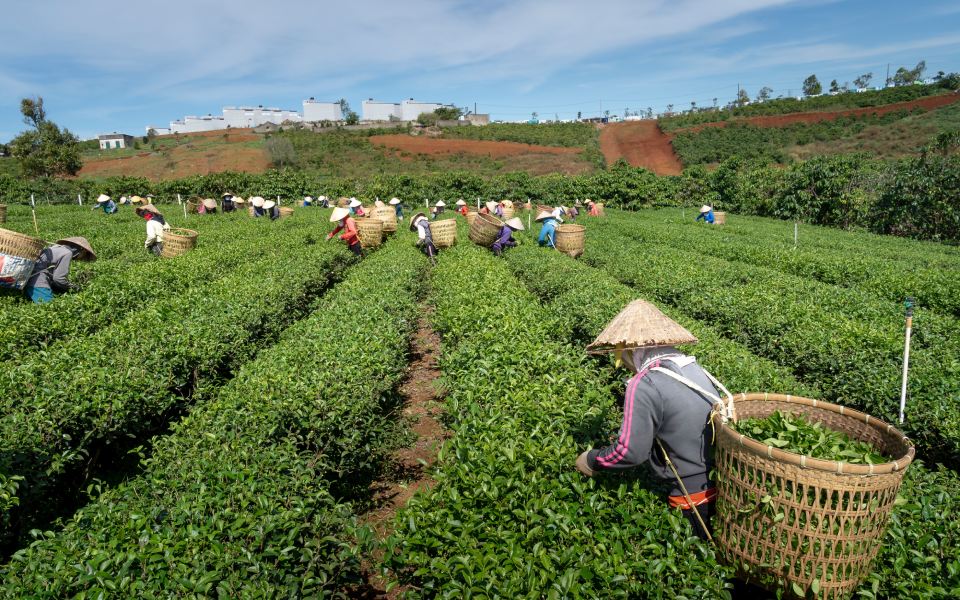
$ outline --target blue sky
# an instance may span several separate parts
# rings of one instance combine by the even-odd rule
[[[143,135],[145,124],[165,124],[186,114],[217,114],[224,105],[260,104],[300,110],[303,98],[347,99],[356,110],[365,97],[394,101],[409,97],[478,108],[496,118],[517,120],[537,111],[544,118],[598,115],[603,110],[688,108],[692,99],[701,105],[730,101],[741,83],[752,96],[766,84],[775,94],[799,93],[803,78],[815,72],[824,84],[835,78],[842,83],[872,70],[875,83],[882,83],[887,65],[911,67],[925,58],[929,73],[960,71],[960,1],[825,0],[635,0],[594,2],[511,0],[448,2],[425,0],[338,2],[166,0],[162,2],[99,0],[9,0],[0,23],[0,141],[7,141],[24,128],[17,108],[21,96],[42,95],[50,118],[85,138],[111,130]]]

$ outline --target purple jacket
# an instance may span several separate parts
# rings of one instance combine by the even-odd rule
[[[491,248],[496,252],[508,247],[512,247],[516,246],[516,242],[512,236],[513,230],[505,225],[500,228],[497,240],[492,244]]]

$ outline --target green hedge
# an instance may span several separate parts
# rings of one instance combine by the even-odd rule
[[[285,332],[282,340],[250,362],[209,402],[200,406],[157,443],[141,475],[105,492],[77,513],[61,533],[48,532],[13,558],[3,571],[3,595],[10,598],[115,597],[159,598],[182,597],[344,597],[362,581],[361,560],[370,559],[372,533],[357,523],[352,494],[365,491],[371,471],[378,471],[391,443],[393,423],[383,415],[390,407],[392,389],[404,378],[412,314],[422,287],[425,258],[406,240],[396,240],[367,258],[317,304],[315,312]]]

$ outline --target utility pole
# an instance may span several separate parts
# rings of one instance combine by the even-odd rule
[[[890,80],[889,73],[890,67],[890,63],[887,63],[886,73],[886,77],[885,81],[884,88],[889,84]]]

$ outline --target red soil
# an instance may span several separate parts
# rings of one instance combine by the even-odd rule
[[[682,165],[674,153],[668,137],[664,135],[654,121],[645,120],[606,125],[600,134],[600,146],[607,163],[611,164],[621,158],[626,159],[630,165],[645,168],[659,175],[679,175],[682,170]]]
[[[237,145],[258,140],[261,136],[251,133],[249,129],[230,129],[232,130],[184,134],[180,136],[183,141],[178,145],[156,152],[140,152],[133,156],[93,158],[86,159],[79,175],[83,176],[100,177],[119,175],[138,176],[157,181],[159,180],[228,171],[259,173],[267,170],[270,164],[265,152],[259,147]],[[174,136],[161,136],[167,138]]]
[[[444,155],[463,154],[487,156],[496,158],[534,154],[552,154],[557,155],[578,154],[582,151],[577,148],[568,148],[541,146],[512,142],[432,138],[424,136],[414,136],[399,134],[371,136],[370,141],[375,145],[409,153],[431,155]]]
[[[811,123],[832,120],[846,116],[883,115],[895,111],[919,108],[926,110],[933,110],[960,101],[960,94],[944,94],[880,106],[838,111],[799,113],[731,119],[727,121],[709,123],[676,130],[686,132],[695,132],[707,127],[722,127],[730,123],[747,123],[760,127],[781,127],[797,123]]]

